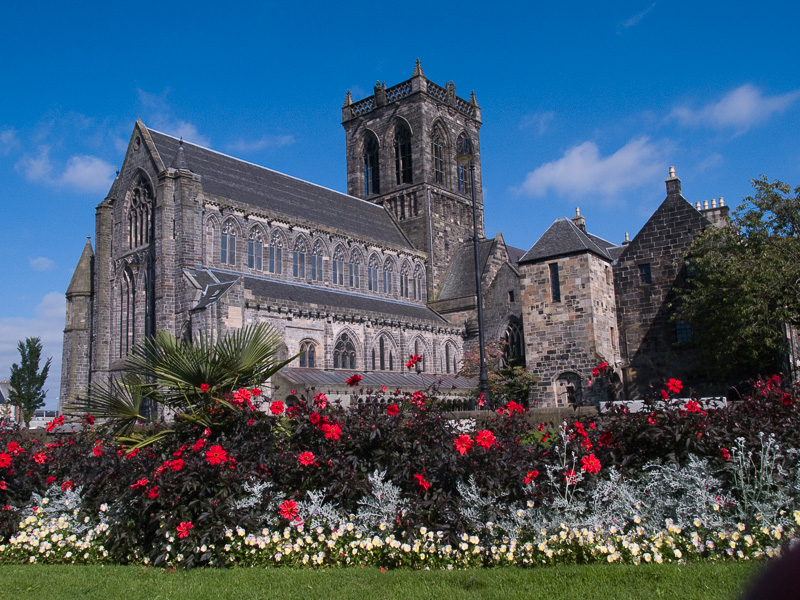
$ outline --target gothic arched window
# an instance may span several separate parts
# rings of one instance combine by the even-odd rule
[[[152,194],[149,186],[140,175],[138,184],[128,193],[128,232],[129,248],[131,249],[148,244],[151,237],[152,215]]]
[[[360,255],[355,250],[351,255],[349,266],[349,283],[350,287],[357,289],[360,287]]]
[[[393,282],[393,262],[387,258],[384,264],[382,274],[382,290],[384,294],[392,294]]]
[[[525,351],[523,331],[522,327],[518,321],[511,321],[506,330],[504,336],[504,353],[507,364],[514,366],[525,366]]]
[[[316,368],[316,345],[314,341],[306,340],[300,343],[300,349],[299,366],[302,368]]]
[[[332,263],[332,283],[336,285],[343,285],[344,279],[344,253],[340,245],[334,252]]]
[[[295,243],[293,254],[293,276],[296,278],[305,279],[305,267],[307,250],[307,246],[305,242],[302,238],[298,238]]]
[[[422,289],[422,282],[424,278],[424,273],[422,267],[417,266],[414,272],[413,281],[413,300],[423,300]]]
[[[425,354],[423,346],[418,338],[414,343],[414,355],[420,356],[420,360],[416,363],[416,367],[418,368],[420,372],[425,372]]]
[[[444,137],[440,129],[437,125],[433,131],[432,137],[433,177],[436,184],[444,184],[444,167],[445,163],[444,159],[445,151]]]
[[[398,122],[395,133],[394,141],[395,159],[396,181],[398,185],[406,183],[412,183],[412,164],[411,141],[411,133],[406,123]]]
[[[122,358],[126,356],[133,344],[135,337],[136,315],[136,292],[134,276],[130,269],[126,267],[123,273],[120,284],[120,308],[119,315],[120,319],[119,342],[119,357]]]
[[[452,343],[448,342],[445,345],[445,372],[449,374],[450,373],[457,373],[457,360],[455,347]]]
[[[377,139],[373,133],[367,132],[364,139],[364,150],[363,154],[364,166],[364,181],[365,195],[376,194],[380,193],[379,176],[379,148]]]
[[[342,333],[334,347],[333,356],[333,369],[356,369],[356,353],[355,346],[348,334]]]
[[[401,269],[399,280],[400,278],[400,296],[407,299],[410,295],[409,286],[410,279],[409,275],[410,269],[408,263],[404,263]]]
[[[248,267],[256,270],[261,271],[263,267],[263,241],[261,233],[257,230],[253,230],[250,234],[248,240]]]
[[[464,194],[469,194],[471,191],[471,182],[470,169],[469,165],[462,166],[459,163],[458,168],[458,191]],[[470,139],[463,132],[459,137],[457,143],[457,147],[471,153],[472,151],[472,144]]]
[[[282,247],[283,243],[282,236],[276,231],[274,231],[271,238],[269,248],[269,256],[268,269],[270,273],[280,274],[282,271]]]
[[[368,267],[368,289],[371,291],[379,291],[379,286],[378,276],[379,264],[378,260],[374,255],[370,260]]]
[[[221,230],[220,262],[223,264],[235,265],[236,253],[236,228],[232,221],[227,221],[223,226]]]
[[[310,258],[311,266],[311,281],[323,281],[323,247],[321,242],[317,241],[314,245]]]

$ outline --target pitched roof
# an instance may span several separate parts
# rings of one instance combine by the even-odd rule
[[[475,265],[473,244],[469,243],[456,248],[452,259],[438,296],[435,300],[440,301],[471,296],[475,296]],[[492,251],[495,243],[494,239],[479,240],[479,262],[482,274],[485,269],[488,258]]]
[[[333,190],[184,141],[180,152],[181,141],[177,138],[157,131],[147,129],[164,166],[174,162],[200,176],[203,189],[207,193],[251,206],[283,217],[290,221],[303,221],[345,232],[358,239],[375,241],[394,248],[411,249],[411,244],[383,207]]]
[[[610,261],[614,260],[608,250],[600,245],[580,229],[569,219],[563,217],[556,220],[521,259],[519,263],[534,262],[571,254],[589,252]],[[592,237],[602,243],[609,243],[593,235]]]
[[[359,313],[375,313],[392,316],[401,319],[405,318],[431,322],[438,326],[446,325],[447,321],[427,306],[371,296],[359,293],[308,284],[294,283],[263,277],[244,275],[244,286],[258,297],[302,304],[310,309],[337,309]],[[217,301],[240,276],[224,271],[199,267],[194,269],[185,269],[184,273],[194,281],[196,286],[204,291],[195,309],[203,308]]]
[[[90,240],[88,238],[83,251],[66,292],[66,296],[79,295],[89,295],[92,291],[92,269],[93,253]]]
[[[412,387],[418,390],[424,390],[435,385],[441,390],[448,391],[454,388],[474,388],[477,384],[476,379],[450,374],[441,374],[433,375],[424,373],[420,374],[413,372],[390,372],[364,372],[358,388],[378,388],[383,385],[391,389],[406,387]],[[325,386],[346,386],[346,379],[354,372],[342,370],[336,371],[291,367],[284,367],[279,374],[294,383],[320,387]]]

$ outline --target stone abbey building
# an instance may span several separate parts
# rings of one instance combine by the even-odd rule
[[[490,240],[484,235],[480,143],[481,111],[473,92],[468,101],[456,95],[453,82],[441,87],[426,78],[418,60],[411,79],[389,88],[378,82],[372,96],[355,102],[347,92],[341,118],[346,133],[347,195],[174,138],[136,122],[120,171],[106,198],[96,208],[95,246],[88,240],[68,289],[61,392],[62,404],[82,393],[88,384],[119,372],[131,345],[160,329],[185,339],[203,335],[217,336],[252,323],[270,321],[282,335],[285,356],[300,355],[280,376],[285,383],[275,397],[309,385],[335,394],[352,371],[363,374],[366,387],[419,388],[441,380],[444,387],[465,390],[476,382],[458,375],[464,354],[477,340],[472,198],[475,194],[486,338],[502,342],[507,360],[523,363],[540,378],[530,399],[542,406],[567,404],[588,396],[584,383],[593,367],[604,360],[611,364],[631,397],[655,375],[681,376],[677,347],[691,334],[668,313],[674,286],[684,275],[684,252],[695,235],[726,215],[727,207],[693,208],[680,194],[680,180],[669,174],[666,199],[632,242],[617,246],[587,232],[583,216],[556,220],[527,252],[506,245],[501,234]],[[472,147],[474,174],[455,163],[456,149]],[[404,366],[410,354],[422,355],[421,373],[408,373]]]

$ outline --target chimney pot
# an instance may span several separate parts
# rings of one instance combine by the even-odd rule
[[[669,168],[669,174],[670,178],[672,178],[676,176],[675,173],[675,168],[676,167],[672,166],[670,167]]]
[[[712,199],[711,203],[711,207],[714,208],[718,207],[717,206],[717,201],[716,199]]]
[[[707,200],[703,202],[703,206],[704,210],[708,210],[709,206],[709,204]]]
[[[700,202],[696,202],[696,208],[698,211],[701,210],[701,204]]]
[[[725,198],[721,197],[719,199],[719,206],[722,207],[724,206],[724,199]]]

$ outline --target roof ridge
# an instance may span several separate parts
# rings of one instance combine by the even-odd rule
[[[368,201],[328,187],[273,169],[225,153],[220,151],[197,144],[158,130],[145,126],[149,131],[160,134],[178,141],[182,140],[184,144],[188,144],[233,160],[289,178],[333,193],[357,200],[368,205],[384,210],[382,206],[373,203]]]

